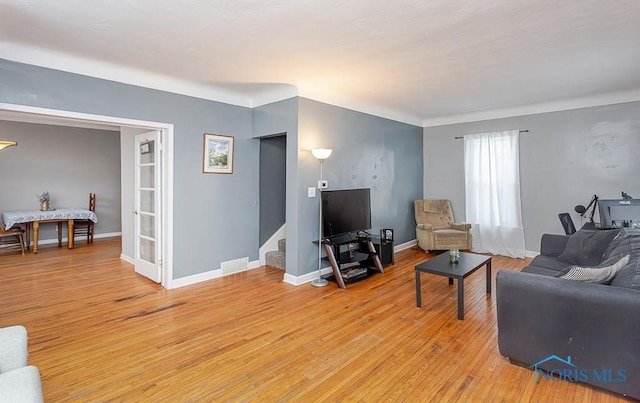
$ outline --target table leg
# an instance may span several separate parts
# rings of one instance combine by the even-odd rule
[[[34,238],[33,247],[33,253],[37,255],[38,250],[38,246],[39,228],[39,222],[34,220],[33,225],[33,240]]]
[[[416,305],[417,307],[421,307],[421,289],[420,276],[420,272],[419,270],[415,270],[416,282]]]
[[[486,292],[489,294],[491,294],[491,260],[489,260],[486,265]]]
[[[458,319],[463,321],[464,317],[464,279],[459,277],[458,282]]]
[[[69,218],[68,223],[68,248],[71,249],[74,247],[74,220]]]
[[[57,225],[58,239],[58,247],[61,247],[62,245],[62,223],[63,222],[59,221],[55,224]]]
[[[31,222],[27,222],[26,224],[25,222],[25,229],[26,243],[26,247],[28,251],[31,247],[31,228],[32,224]]]
[[[449,277],[448,280],[449,285],[453,285],[453,278]]]

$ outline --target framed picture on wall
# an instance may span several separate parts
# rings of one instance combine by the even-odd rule
[[[204,133],[204,140],[203,165],[203,173],[218,173],[229,174],[233,173],[233,156],[234,138],[231,136],[211,134]]]

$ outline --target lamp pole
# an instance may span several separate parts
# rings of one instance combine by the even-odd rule
[[[320,164],[320,179],[318,183],[319,199],[319,216],[318,239],[318,278],[313,280],[311,284],[316,287],[323,287],[328,285],[328,281],[321,276],[322,260],[322,200],[321,196],[322,188],[321,183],[323,179],[323,165],[325,160],[331,155],[332,151],[331,149],[315,149],[311,151],[315,158],[319,160]]]

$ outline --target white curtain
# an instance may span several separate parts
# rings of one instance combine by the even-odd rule
[[[519,130],[511,131],[464,135],[466,216],[466,221],[472,224],[473,247],[474,251],[519,258],[523,258],[525,253],[524,232],[522,224],[519,171]]]

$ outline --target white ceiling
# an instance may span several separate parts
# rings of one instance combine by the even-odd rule
[[[256,106],[297,95],[418,125],[430,125],[613,102],[640,100],[640,0],[171,0],[112,0],[103,2],[80,0],[0,0],[0,58],[8,59],[247,106]]]

